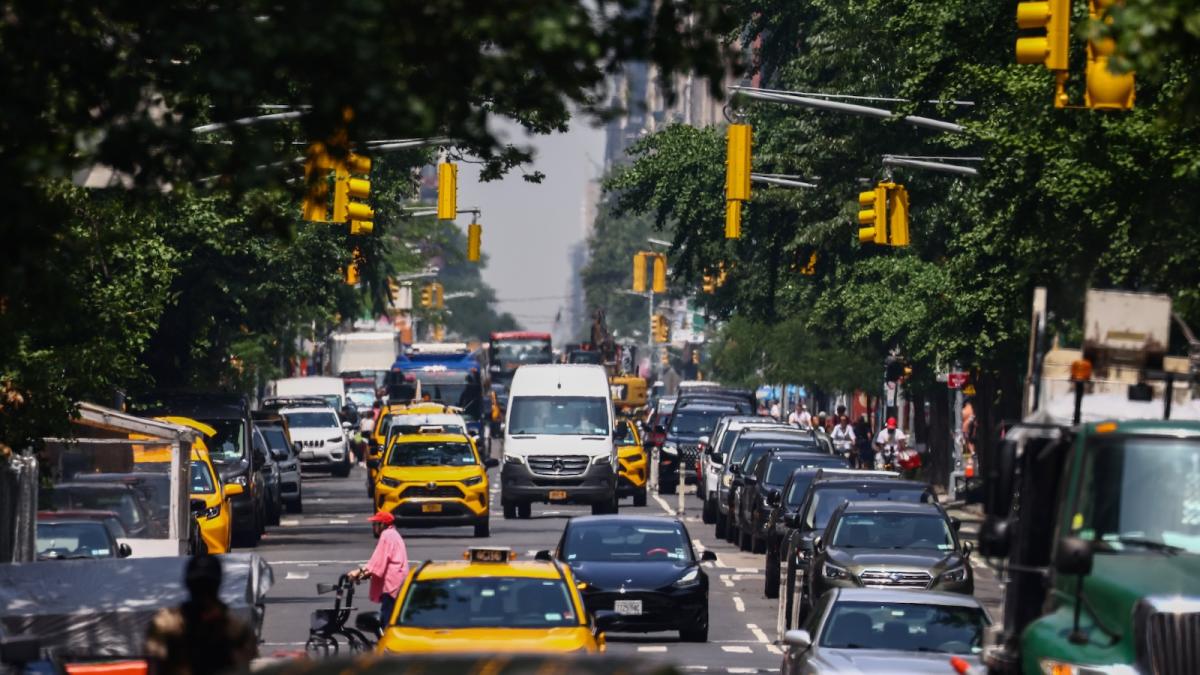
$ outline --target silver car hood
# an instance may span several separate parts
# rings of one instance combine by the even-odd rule
[[[896,650],[838,649],[815,647],[809,665],[822,673],[862,674],[935,673],[942,675],[954,672],[949,660],[956,655],[971,665],[973,669],[983,667],[979,655],[958,655],[946,653],[918,653]]]

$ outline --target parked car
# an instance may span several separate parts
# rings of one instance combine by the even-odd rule
[[[676,401],[669,425],[664,426],[665,434],[659,455],[658,483],[660,494],[674,494],[679,483],[694,484],[697,480],[696,467],[700,456],[699,441],[709,440],[718,420],[725,415],[741,413],[736,401],[719,399]]]
[[[982,672],[981,656],[984,633],[992,621],[976,598],[962,594],[934,592],[916,593],[887,589],[838,588],[821,597],[803,628],[788,631],[784,636],[785,651],[781,669],[783,675],[838,673],[886,674],[899,673],[948,673],[954,670],[950,665],[951,656],[964,660],[973,672]]]
[[[748,425],[729,433],[733,433],[734,437],[728,441],[722,440],[722,447],[728,442],[728,449],[724,454],[720,475],[717,481],[717,508],[715,528],[715,536],[732,542],[735,540],[736,526],[730,511],[731,492],[742,484],[731,468],[742,464],[746,455],[755,444],[775,442],[813,444],[813,437],[811,431],[798,429],[771,422],[761,425]]]
[[[77,509],[111,511],[116,513],[130,538],[147,538],[166,537],[166,532],[156,532],[147,507],[140,495],[127,485],[119,483],[59,483],[49,490],[49,500],[54,510],[68,510]]]
[[[702,514],[702,522],[706,524],[715,524],[718,510],[717,502],[720,474],[738,431],[748,426],[776,424],[769,418],[752,415],[740,415],[730,414],[720,418],[709,439],[702,441],[700,451],[700,476],[696,495],[703,501]]]
[[[846,468],[846,460],[839,456],[830,455],[818,450],[818,446],[803,444],[756,444],[747,455],[747,462],[753,461],[752,469],[741,478],[743,484],[736,505],[736,514],[740,548],[757,553],[765,552],[767,543],[767,518],[773,503],[779,500],[783,486],[794,469],[805,467]],[[761,456],[756,460],[751,459],[760,452]],[[800,452],[795,448],[808,448]]]
[[[36,529],[37,560],[93,559],[104,558],[124,558],[131,554],[131,547],[125,543],[119,543],[102,521],[90,518],[74,518],[57,514],[39,514]]]
[[[265,438],[256,423],[252,429],[252,449],[257,461],[261,463],[261,471],[264,481],[264,488],[265,512],[267,524],[278,526],[283,509],[283,501],[281,475],[277,460],[272,452]]]
[[[170,477],[167,473],[149,472],[141,473],[76,473],[70,480],[74,483],[101,484],[118,484],[127,485],[136,492],[149,518],[149,530],[155,534],[149,536],[165,537],[169,529],[170,515]]]
[[[285,509],[291,513],[301,513],[303,509],[303,490],[299,454],[291,441],[281,418],[275,416],[265,419],[260,417],[256,423],[266,442],[278,470],[281,498]]]
[[[793,470],[780,492],[780,498],[773,502],[764,527],[766,542],[766,558],[764,568],[764,596],[769,599],[778,598],[781,580],[781,549],[788,532],[789,522],[798,511],[814,478],[823,470],[819,467],[804,467]]]
[[[622,632],[678,631],[685,642],[707,642],[709,628],[708,577],[701,563],[717,559],[711,550],[697,556],[684,523],[674,518],[617,516],[579,516],[569,521],[552,556],[570,567],[581,587],[584,603],[589,613],[614,611],[618,616],[612,630]],[[537,555],[544,560],[552,555],[544,550]]]
[[[746,518],[747,493],[753,492],[755,483],[754,470],[763,457],[780,452],[790,451],[815,455],[809,460],[815,464],[835,468],[847,468],[845,458],[824,455],[827,459],[819,460],[814,457],[822,453],[821,448],[808,432],[797,430],[797,434],[790,439],[762,440],[751,438],[741,459],[729,467],[731,477],[728,496],[726,539],[745,550],[752,550],[755,544],[753,527]]]
[[[969,561],[972,545],[960,541],[957,535],[957,522],[951,520],[938,503],[908,503],[877,501],[843,502],[834,513],[823,533],[814,540],[814,552],[807,577],[809,598],[818,598],[832,587],[870,587],[942,591],[972,594],[974,589],[973,571]]]

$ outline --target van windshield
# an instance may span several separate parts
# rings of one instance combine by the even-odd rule
[[[521,396],[511,398],[509,426],[512,435],[609,435],[608,399],[601,397],[557,397]]]

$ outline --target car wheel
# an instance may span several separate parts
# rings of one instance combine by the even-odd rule
[[[702,522],[705,524],[713,524],[716,520],[716,505],[711,499],[705,498],[703,502],[702,513]]]
[[[796,569],[789,553],[789,560],[787,566],[786,578],[780,592],[786,594],[783,602],[785,611],[784,618],[784,633],[799,624],[793,622],[793,615],[795,612],[795,604],[797,577]]]
[[[474,537],[479,538],[485,538],[490,536],[490,520],[488,515],[484,515],[480,520],[475,523],[474,528]]]
[[[777,550],[773,550],[769,548],[766,553],[766,557],[764,575],[764,594],[767,599],[778,599],[780,590],[780,564]]]
[[[737,541],[739,549],[743,551],[750,551],[752,547],[752,534],[744,531],[739,528],[738,533],[738,541]]]
[[[761,554],[765,553],[767,548],[765,539],[756,535],[751,534],[751,552],[757,554]]]
[[[302,492],[302,488],[298,488],[298,492],[296,498],[285,505],[288,512],[295,514],[302,513],[303,509]]]
[[[506,519],[515,519],[517,516],[517,504],[510,502],[502,502],[503,516]]]
[[[282,498],[278,492],[276,492],[277,498],[269,505],[268,512],[268,524],[272,526],[279,526],[281,515],[283,511],[283,507]]]
[[[349,476],[353,465],[348,456],[345,462],[331,470],[332,475],[339,478],[345,478]]]
[[[640,490],[634,493],[633,498],[633,505],[636,507],[644,507],[647,505],[648,495],[646,487],[643,486]]]
[[[708,641],[708,619],[706,614],[691,627],[684,629],[680,629],[680,637],[683,642],[704,643]]]
[[[727,522],[726,527],[725,538],[728,543],[735,544],[738,542],[739,536],[736,523],[731,515],[725,517]]]
[[[525,502],[517,505],[517,514],[520,519],[531,519],[532,505],[530,502]]]
[[[727,525],[727,519],[723,516],[718,511],[715,516],[715,537],[718,539],[724,539],[726,535]]]

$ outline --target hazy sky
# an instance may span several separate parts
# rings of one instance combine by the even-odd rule
[[[541,184],[527,183],[518,172],[489,183],[478,183],[478,166],[464,163],[459,166],[458,203],[460,209],[478,206],[481,210],[482,248],[489,261],[482,278],[496,290],[501,311],[511,312],[529,330],[552,330],[555,315],[561,308],[565,318],[570,277],[575,273],[568,257],[569,246],[583,238],[584,226],[582,215],[587,181],[597,178],[603,161],[604,138],[602,129],[594,129],[587,119],[577,118],[568,133],[530,138],[516,125],[499,127],[509,141],[519,145],[531,145],[536,149],[535,161],[529,171],[538,170],[547,175]],[[462,215],[457,221],[462,228],[468,223],[470,216]]]

